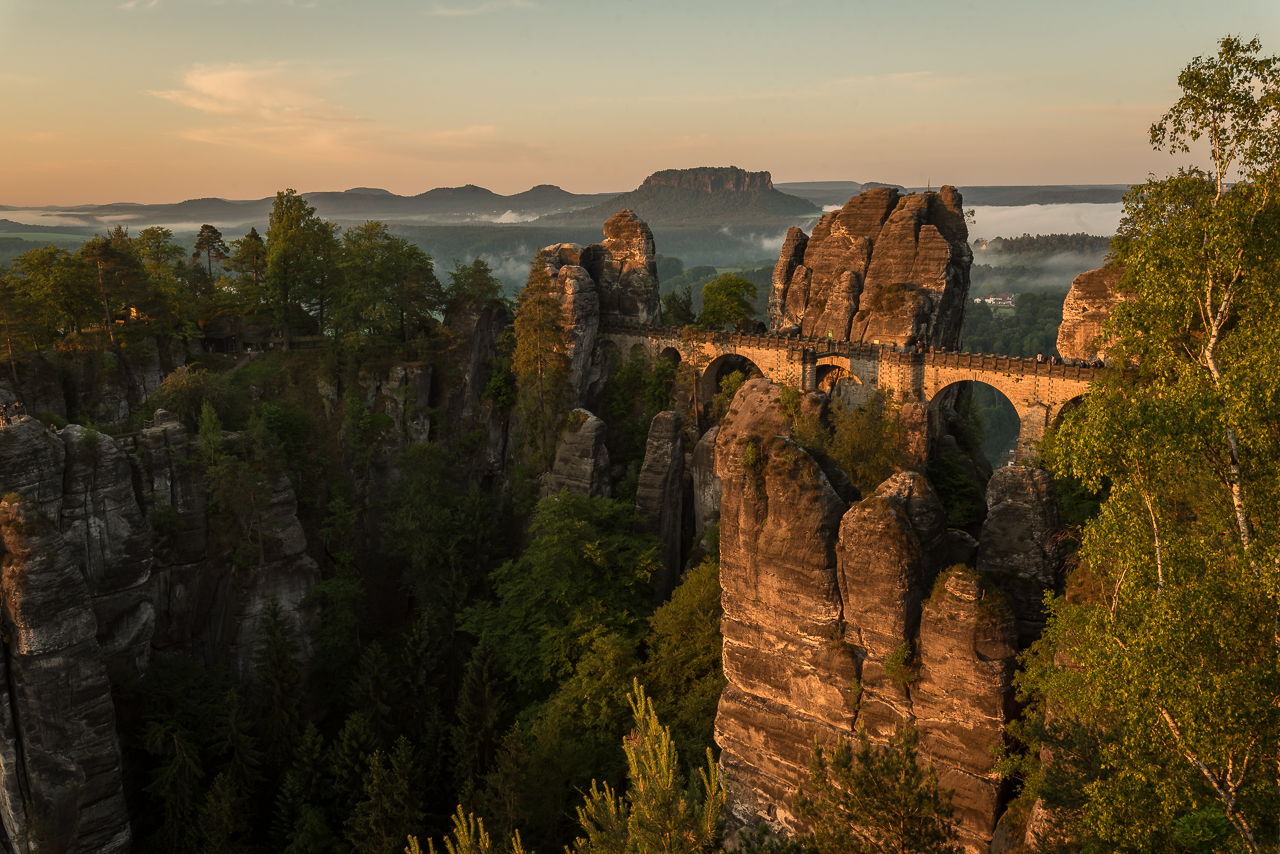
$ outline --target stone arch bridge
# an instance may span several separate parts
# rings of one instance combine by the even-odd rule
[[[687,333],[676,327],[608,325],[600,328],[598,341],[624,358],[639,353],[650,359],[663,357],[705,364],[699,380],[699,396],[707,400],[716,390],[720,368],[735,357],[748,359],[767,378],[809,391],[828,386],[834,379],[851,378],[862,393],[854,398],[870,399],[877,391],[905,402],[925,402],[935,414],[945,391],[961,381],[982,382],[999,390],[1016,409],[1020,423],[1017,455],[1020,460],[1033,456],[1048,427],[1056,421],[1068,404],[1084,396],[1096,373],[1093,368],[1050,364],[1029,359],[982,354],[902,352],[887,344],[837,341],[814,337],[700,331]]]

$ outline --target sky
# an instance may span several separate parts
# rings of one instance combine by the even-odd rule
[[[0,0],[0,206],[174,202],[199,197],[262,198],[288,186],[303,192],[377,186],[404,195],[470,182],[507,195],[546,182],[576,193],[624,191],[658,169],[726,165],[771,172],[775,182],[837,180],[923,185],[1128,183],[1171,171],[1190,159],[1150,150],[1147,129],[1177,98],[1176,75],[1194,56],[1212,54],[1221,35],[1259,36],[1266,54],[1280,53],[1280,4],[1274,0],[875,0],[203,0]]]

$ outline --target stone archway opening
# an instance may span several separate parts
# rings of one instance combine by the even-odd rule
[[[669,346],[661,350],[660,357],[666,360],[673,365],[679,365],[682,360],[682,356],[677,348]]]
[[[746,357],[735,354],[725,354],[711,361],[705,369],[699,382],[699,392],[703,401],[710,401],[732,375],[736,373],[741,374],[744,380],[765,375],[756,364]]]
[[[833,394],[840,381],[849,379],[852,375],[847,368],[833,364],[819,364],[816,369],[816,389],[829,395]],[[852,378],[856,381],[856,377]]]
[[[929,405],[936,415],[953,414],[953,435],[957,430],[966,435],[957,436],[958,441],[979,446],[983,457],[996,469],[1016,463],[1022,424],[1018,411],[1010,399],[999,388],[980,381],[962,381],[948,385],[935,394]]]

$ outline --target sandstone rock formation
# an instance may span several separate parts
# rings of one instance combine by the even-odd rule
[[[545,494],[553,494],[565,489],[582,495],[610,497],[609,455],[605,445],[606,424],[603,420],[583,409],[577,409],[570,415],[570,424],[562,433],[557,444],[554,463],[545,483]]]
[[[606,222],[603,228],[605,239],[602,243],[589,245],[581,251],[579,262],[596,284],[599,297],[601,323],[629,323],[652,324],[660,321],[660,303],[655,245],[652,232],[647,223],[629,210],[622,210]]]
[[[715,471],[715,445],[720,429],[717,425],[708,430],[696,443],[691,460],[693,514],[695,535],[700,535],[708,525],[718,520],[721,495],[721,482]]]
[[[781,435],[789,429],[778,386],[763,379],[749,380],[739,391],[716,439],[715,472],[721,481],[721,580],[723,605],[724,669],[728,682],[720,701],[715,727],[733,827],[742,827],[766,818],[778,831],[796,831],[801,825],[791,811],[791,795],[805,774],[815,736],[827,741],[851,732],[856,715],[857,665],[851,647],[842,642],[841,600],[836,578],[835,536],[846,507],[809,454]]]
[[[924,605],[919,636],[920,673],[911,688],[912,708],[920,734],[919,751],[933,761],[941,788],[954,790],[953,803],[961,839],[971,850],[986,851],[994,833],[1005,793],[991,749],[1003,743],[1003,727],[1013,714],[1013,677],[1017,653],[1013,616],[1006,601],[993,590],[985,590],[977,575],[964,567],[946,571]]]
[[[877,188],[850,199],[841,210],[825,214],[807,237],[798,227],[788,230],[774,273],[768,308],[769,325],[772,330],[846,340],[892,344],[920,343],[953,349],[959,345],[972,256],[968,243],[960,193],[948,186],[937,192],[901,196],[892,188]]]
[[[554,285],[553,293],[562,306],[566,348],[570,363],[569,384],[576,391],[578,404],[585,402],[589,386],[588,373],[592,363],[601,317],[600,293],[596,281],[579,263],[583,247],[576,244],[562,243],[545,247],[539,255]]]
[[[6,642],[4,694],[0,699],[0,729],[6,735],[0,748],[0,810],[8,838],[21,838],[36,822],[47,831],[52,850],[128,852],[131,833],[124,797],[114,707],[89,589],[74,550],[58,531],[56,522],[20,496],[10,493],[0,504],[0,531],[5,551],[0,586]]]
[[[151,531],[134,490],[133,471],[128,457],[111,438],[77,425],[70,425],[59,434],[67,452],[62,484],[63,498],[58,526],[86,578],[98,624],[97,636],[112,682],[143,675],[149,660],[155,617],[150,587],[152,566]]]
[[[663,541],[661,556],[665,575],[655,583],[655,599],[660,602],[665,600],[673,589],[681,571],[683,512],[684,441],[682,436],[683,418],[673,410],[659,413],[653,418],[648,435],[644,460],[640,470],[636,498],[636,511],[648,520],[650,531]]]
[[[879,742],[902,723],[920,728],[921,753],[955,795],[962,839],[969,851],[985,851],[999,815],[1003,793],[992,769],[991,748],[1000,743],[1009,706],[1015,644],[1013,616],[1003,602],[984,592],[972,570],[952,568],[935,584],[956,549],[937,496],[925,476],[908,471],[891,477],[871,496],[848,504],[837,492],[819,462],[785,436],[790,425],[776,384],[760,379],[747,382],[737,394],[716,439],[715,471],[721,480],[721,575],[726,686],[717,714],[716,730],[729,805],[731,833],[764,820],[782,834],[805,829],[791,810],[791,795],[806,778],[812,743],[852,737],[861,725]]]
[[[1102,327],[1116,305],[1129,297],[1117,289],[1126,270],[1123,266],[1113,265],[1080,274],[1073,281],[1063,306],[1063,320],[1058,331],[1057,348],[1062,359],[1081,359],[1089,361],[1105,357],[1110,342],[1100,338]]]
[[[1000,585],[1011,598],[1020,641],[1025,647],[1044,629],[1043,594],[1058,585],[1065,551],[1059,537],[1065,525],[1058,508],[1055,485],[1051,473],[1023,466],[1009,466],[997,470],[987,484],[987,517],[983,524],[977,554],[977,570]]]
[[[39,352],[19,361],[13,370],[17,377],[16,386],[10,371],[0,372],[0,389],[8,393],[10,400],[22,400],[29,414],[51,413],[65,419],[78,415],[88,416],[102,426],[119,427],[127,422],[134,409],[158,390],[165,376],[186,361],[186,355],[179,341],[146,339],[131,345],[127,350],[78,353],[74,358],[57,360],[50,354]]]

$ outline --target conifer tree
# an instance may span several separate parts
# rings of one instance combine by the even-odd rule
[[[364,798],[346,823],[347,836],[357,854],[395,854],[403,850],[407,837],[419,831],[423,816],[415,794],[417,771],[413,759],[413,749],[407,739],[400,736],[390,757],[378,750],[370,758],[364,784]]]
[[[477,790],[496,757],[506,706],[492,649],[483,643],[474,653],[466,668],[456,707],[456,723],[451,731],[455,757],[454,776],[459,801],[469,812],[475,810]]]
[[[293,637],[293,622],[284,612],[278,599],[274,595],[268,602],[261,621],[260,640],[254,658],[257,683],[258,706],[265,746],[266,767],[274,774],[280,773],[293,755],[300,728],[300,705],[302,698],[302,684],[295,657],[297,645]]]
[[[357,710],[349,715],[330,750],[330,770],[334,780],[335,794],[340,805],[344,807],[358,802],[363,790],[363,780],[370,756],[382,747],[368,714],[365,710]]]
[[[198,260],[201,254],[205,255],[208,277],[212,281],[212,266],[216,263],[220,264],[227,258],[230,251],[224,240],[221,232],[214,225],[205,224],[200,227],[194,246],[193,260]],[[256,231],[252,231],[255,236]]]
[[[681,772],[677,751],[667,728],[660,725],[651,701],[636,680],[630,698],[635,729],[622,741],[628,764],[628,784],[625,794],[620,796],[607,783],[593,782],[585,804],[576,811],[585,836],[577,838],[572,850],[577,854],[622,854],[633,850],[658,854],[687,854],[714,849],[718,842],[725,796],[710,748],[706,752],[707,767],[701,771],[701,790],[691,793]]]
[[[243,704],[238,691],[233,688],[226,694],[224,714],[216,733],[227,760],[224,769],[232,786],[248,799],[262,780],[259,769],[262,755],[257,746],[257,740],[252,734],[253,722]]]
[[[148,752],[161,758],[161,764],[153,773],[152,781],[144,790],[163,805],[163,823],[156,835],[163,850],[177,854],[194,851],[196,839],[194,833],[200,800],[199,780],[204,776],[197,747],[190,739],[189,734],[177,727],[165,727],[154,721],[147,726],[144,744]]]
[[[296,836],[298,823],[310,809],[317,811],[323,816],[322,806],[327,802],[330,791],[330,768],[325,757],[323,737],[314,723],[309,725],[298,741],[292,764],[282,780],[277,797],[271,832],[272,841],[280,848],[285,847]]]
[[[814,822],[813,844],[818,854],[959,854],[950,792],[940,791],[933,767],[922,768],[917,755],[918,732],[912,727],[900,726],[885,748],[872,747],[864,728],[860,733],[857,751],[847,739],[828,750],[816,744],[811,762],[809,792],[802,790],[795,798],[796,813]]]
[[[392,701],[399,693],[398,681],[380,644],[373,642],[365,648],[350,688],[349,697],[353,707],[363,710],[367,715],[381,745],[391,743],[396,728],[393,716]]]
[[[245,849],[242,841],[243,835],[249,828],[244,794],[239,790],[228,772],[222,772],[216,776],[206,795],[199,817],[198,828],[201,854],[229,854]]]

